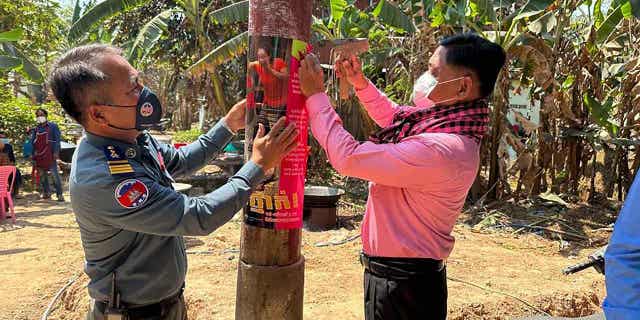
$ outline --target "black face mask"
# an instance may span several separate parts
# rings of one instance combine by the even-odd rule
[[[155,93],[145,86],[141,91],[136,105],[126,106],[119,105],[105,104],[106,106],[136,108],[136,120],[134,128],[124,128],[115,126],[108,124],[110,127],[121,130],[134,130],[143,131],[157,124],[161,121],[162,113],[162,106],[158,98]]]

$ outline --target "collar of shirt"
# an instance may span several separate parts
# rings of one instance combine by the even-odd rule
[[[102,149],[106,146],[112,145],[116,147],[122,151],[129,159],[135,159],[141,162],[144,146],[145,148],[146,138],[143,140],[140,138],[147,135],[143,134],[138,138],[138,144],[133,144],[129,143],[119,140],[105,137],[86,132],[86,138],[89,143],[97,148]]]

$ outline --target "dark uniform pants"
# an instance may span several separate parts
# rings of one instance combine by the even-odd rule
[[[181,295],[174,303],[162,305],[158,308],[151,308],[151,310],[143,310],[143,312],[136,312],[130,316],[124,318],[123,320],[187,320],[187,312],[184,297]],[[98,305],[100,302],[95,302],[87,315],[86,320],[106,320],[106,316],[104,314],[104,308]]]
[[[446,268],[442,261],[426,259],[391,258],[369,257],[363,254],[360,259],[365,268],[364,279],[365,320],[405,320],[416,319],[445,320],[447,315],[447,297]]]

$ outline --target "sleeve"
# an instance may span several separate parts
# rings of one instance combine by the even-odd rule
[[[183,176],[194,172],[200,169],[219,154],[235,135],[225,126],[223,118],[207,133],[201,136],[194,142],[179,149],[177,149],[171,145],[160,143],[159,148],[165,163],[168,172],[173,176]]]
[[[5,146],[5,150],[8,155],[9,160],[13,163],[15,164],[16,162],[15,156],[13,148],[11,144],[6,144]]]
[[[640,179],[637,175],[614,227],[614,231],[605,254],[605,277],[607,296],[604,301],[603,306],[607,320],[625,320],[640,319]]]
[[[440,146],[436,143],[428,144],[417,137],[407,139],[397,144],[375,144],[371,142],[359,143],[343,127],[342,122],[331,106],[329,97],[322,93],[310,97],[307,101],[307,107],[310,118],[311,129],[314,136],[326,152],[331,164],[340,174],[367,180],[384,185],[411,188],[423,188],[439,184],[450,178],[449,162],[443,157]],[[417,175],[426,178],[416,179]]]
[[[58,154],[60,152],[61,146],[61,134],[58,125],[54,123],[52,123],[52,135],[51,140],[53,152],[54,154]]]
[[[276,71],[282,71],[282,70],[287,68],[287,64],[286,63],[283,59],[279,58],[276,58],[274,61],[274,66]]]
[[[198,197],[189,197],[174,190],[163,186],[146,176],[119,180],[104,186],[83,187],[78,189],[78,193],[75,197],[79,207],[92,214],[99,214],[98,218],[101,222],[121,229],[144,233],[168,236],[183,235],[190,236],[207,235],[230,220],[248,201],[252,187],[258,184],[263,176],[262,169],[253,162],[249,162],[224,185],[218,189],[206,195]]]
[[[394,115],[402,108],[388,98],[388,97],[375,87],[371,81],[368,81],[369,85],[364,89],[356,91],[356,94],[372,119],[381,127],[387,127],[392,123]]]

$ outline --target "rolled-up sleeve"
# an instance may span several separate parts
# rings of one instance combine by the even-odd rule
[[[617,220],[605,256],[605,274],[607,294],[603,307],[607,320],[633,320],[640,319],[640,179],[637,175]]]

